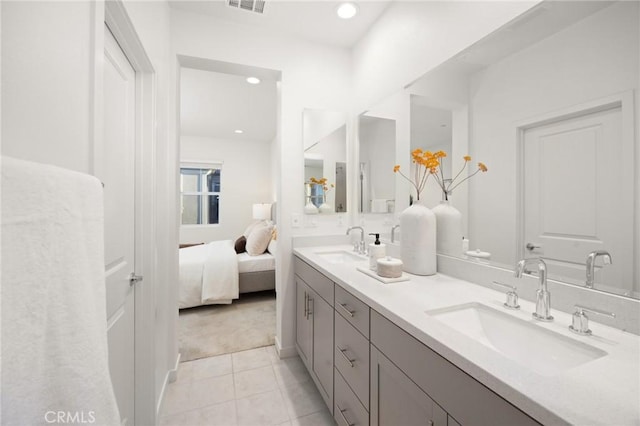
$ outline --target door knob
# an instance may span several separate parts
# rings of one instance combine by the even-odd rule
[[[137,283],[143,280],[143,276],[141,275],[137,275],[133,272],[131,272],[131,273],[129,276],[129,280],[130,286],[134,286]]]
[[[526,247],[527,250],[532,251],[536,249],[542,248],[540,247],[542,246],[531,243],[527,243],[525,247]]]

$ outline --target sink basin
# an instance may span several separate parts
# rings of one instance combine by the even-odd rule
[[[470,337],[529,369],[546,376],[559,374],[570,369],[607,355],[605,351],[546,329],[528,321],[518,318],[479,303],[469,303],[440,309],[426,311],[427,314],[457,331]]]
[[[315,253],[325,260],[331,263],[336,263],[334,264],[343,263],[352,263],[366,260],[367,259],[363,256],[343,250],[339,250],[335,251],[331,251]]]

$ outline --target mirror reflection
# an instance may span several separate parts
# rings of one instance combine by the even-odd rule
[[[545,2],[520,19],[476,44],[428,74],[408,88],[411,97],[411,146],[430,150],[443,149],[452,163],[443,166],[450,171],[467,154],[488,164],[489,172],[466,182],[452,193],[452,203],[463,215],[463,235],[469,238],[469,250],[482,252],[492,263],[512,269],[518,259],[541,256],[548,264],[549,278],[637,298],[640,293],[637,260],[639,218],[634,212],[637,190],[633,174],[638,165],[634,130],[639,113],[633,107],[634,92],[638,89],[640,39],[638,2]],[[433,206],[441,199],[441,190],[434,184],[429,186],[428,205]]]
[[[359,159],[358,208],[360,213],[395,213],[395,183],[393,169],[395,162],[396,120],[364,114],[359,117]]]
[[[304,214],[327,214],[347,211],[347,199],[346,194],[347,188],[346,147],[346,115],[340,112],[321,110],[305,109],[303,113],[304,172],[304,191],[305,197]]]

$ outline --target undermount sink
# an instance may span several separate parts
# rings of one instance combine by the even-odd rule
[[[352,263],[362,261],[367,259],[363,256],[343,250],[338,250],[334,251],[331,251],[315,253],[320,257],[328,262],[337,264],[340,263]]]
[[[577,341],[529,322],[479,303],[469,303],[444,308],[426,311],[426,313],[444,324],[500,353],[510,359],[542,375],[554,375],[607,355],[605,351],[582,342]]]

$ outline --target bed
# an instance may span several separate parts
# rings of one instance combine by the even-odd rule
[[[229,304],[241,294],[275,289],[275,255],[276,241],[270,237],[266,249],[259,248],[260,253],[237,252],[236,242],[229,240],[214,241],[209,243],[179,249],[179,309],[212,304]],[[273,225],[268,232],[272,233]]]

